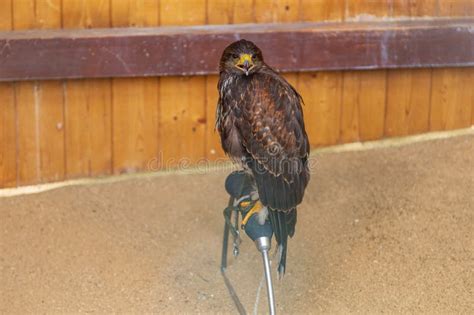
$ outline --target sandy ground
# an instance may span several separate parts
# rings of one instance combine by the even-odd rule
[[[313,176],[303,204],[300,208],[296,236],[290,241],[287,275],[275,284],[279,312],[289,314],[340,313],[474,313],[474,135],[453,138],[369,151],[315,154]],[[116,183],[63,188],[34,195],[0,198],[0,313],[74,313],[83,312],[106,313],[237,313],[219,271],[221,240],[223,228],[222,210],[227,200],[223,187],[225,172],[215,171],[207,174],[177,175],[129,180]],[[240,256],[230,264],[228,274],[247,310],[252,311],[257,287],[262,275],[261,257],[245,236]],[[266,312],[265,291],[258,312]]]

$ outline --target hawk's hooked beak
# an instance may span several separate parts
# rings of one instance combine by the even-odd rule
[[[247,76],[249,75],[249,71],[254,67],[254,64],[252,60],[252,56],[249,54],[241,54],[238,62],[236,65],[236,67],[243,71]]]

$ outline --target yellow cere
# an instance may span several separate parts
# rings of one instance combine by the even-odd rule
[[[244,64],[245,61],[247,61],[250,63],[248,64],[253,64],[252,60],[252,56],[249,54],[241,54],[239,60],[238,64]]]

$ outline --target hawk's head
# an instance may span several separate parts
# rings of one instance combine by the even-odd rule
[[[245,75],[247,76],[257,71],[263,64],[263,58],[261,50],[256,46],[253,42],[243,39],[233,43],[226,47],[222,55],[220,62],[220,72],[225,71],[241,75]]]

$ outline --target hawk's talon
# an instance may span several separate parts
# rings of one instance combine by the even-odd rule
[[[241,243],[242,243],[242,239],[240,237],[240,233],[237,229],[236,231],[236,237],[234,237],[233,243],[233,247],[238,249]],[[235,254],[234,256],[236,256]]]
[[[239,247],[234,244],[233,251],[233,256],[236,257],[239,255]]]
[[[253,214],[258,213],[263,207],[262,203],[258,200],[252,203],[248,203],[250,204],[245,206],[248,208],[250,208],[243,219],[242,220],[241,224],[241,228],[244,229],[247,222]]]

